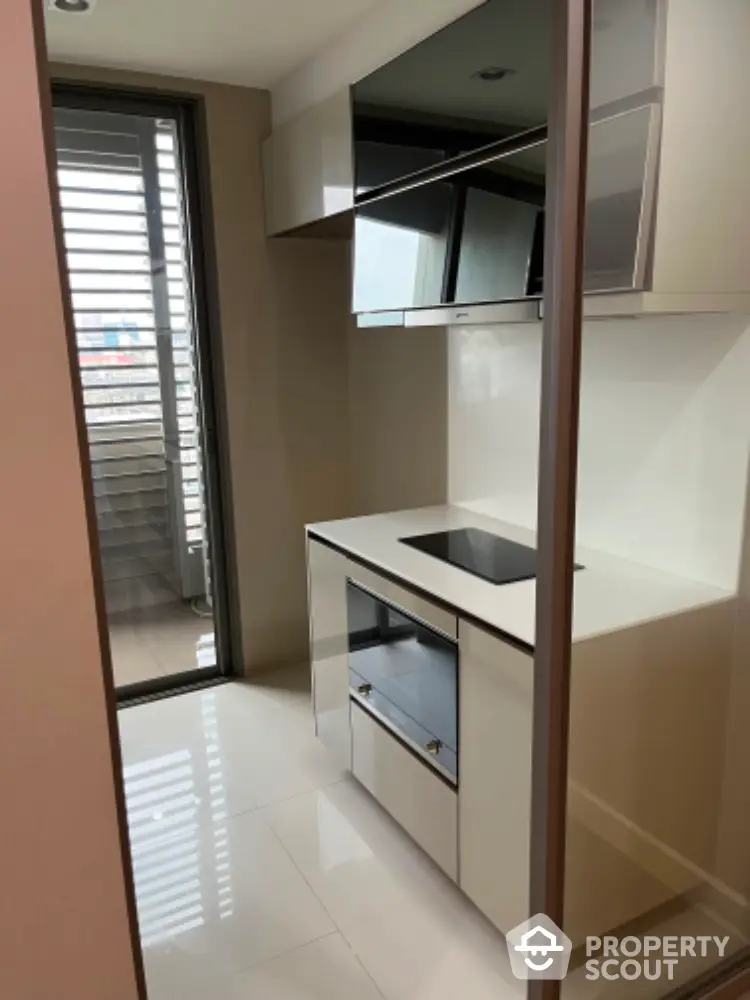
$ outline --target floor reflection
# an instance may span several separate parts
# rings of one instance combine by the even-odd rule
[[[200,720],[202,731],[200,750],[181,748],[124,767],[125,788],[137,903],[142,944],[146,947],[202,926],[216,916],[223,920],[233,914],[232,876],[223,767],[215,690],[200,694]],[[208,789],[208,802],[202,802],[197,789]]]
[[[515,995],[498,938],[460,894],[360,787],[346,777],[314,739],[306,669],[300,666],[251,683],[230,684],[121,711],[120,724],[149,1000],[384,1000],[453,1000],[461,994],[476,1000],[512,1000]]]

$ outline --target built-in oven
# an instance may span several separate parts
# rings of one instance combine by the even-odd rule
[[[348,581],[347,592],[350,698],[453,786],[458,785],[458,647],[455,640],[352,581]]]

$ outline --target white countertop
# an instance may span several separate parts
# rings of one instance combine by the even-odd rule
[[[535,639],[535,580],[496,586],[400,542],[401,537],[463,527],[477,527],[526,545],[536,546],[536,532],[490,518],[460,507],[441,506],[388,513],[309,525],[310,531],[356,557],[393,574],[461,611],[533,647]],[[735,594],[695,581],[683,578],[582,547],[576,547],[576,561],[586,566],[574,576],[573,642],[731,599]]]

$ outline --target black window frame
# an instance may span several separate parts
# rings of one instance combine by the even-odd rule
[[[199,371],[202,450],[209,547],[212,570],[213,617],[216,648],[216,667],[192,669],[115,688],[119,708],[227,681],[244,673],[238,580],[229,455],[229,441],[218,287],[218,274],[213,226],[206,101],[203,95],[132,87],[110,86],[62,78],[51,79],[52,108],[170,119],[176,123],[188,236],[194,312],[194,349]],[[81,392],[81,374],[77,365],[72,373]],[[91,477],[90,463],[86,460],[84,474]],[[99,558],[99,538],[93,541]]]

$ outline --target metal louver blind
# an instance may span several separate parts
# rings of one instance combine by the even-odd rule
[[[57,109],[55,127],[62,216],[91,458],[108,610],[116,612],[203,592],[203,582],[194,583],[201,566],[189,566],[204,537],[197,445],[192,361],[188,323],[186,271],[180,225],[174,141],[165,128],[159,133],[155,122],[135,118],[129,130],[120,117]],[[159,192],[147,191],[148,179],[143,160],[144,138],[157,146]],[[160,233],[165,261],[154,260],[154,218],[148,218],[156,200],[160,210]],[[167,270],[167,316],[159,316],[158,284]]]
[[[200,442],[197,425],[196,380],[197,366],[193,351],[193,339],[191,335],[190,274],[186,255],[185,212],[181,200],[181,188],[178,182],[178,164],[173,122],[158,122],[156,132],[157,166],[170,320],[176,381],[178,385],[179,455],[182,503],[186,541],[191,550],[203,552],[207,537],[205,508],[202,481]]]

